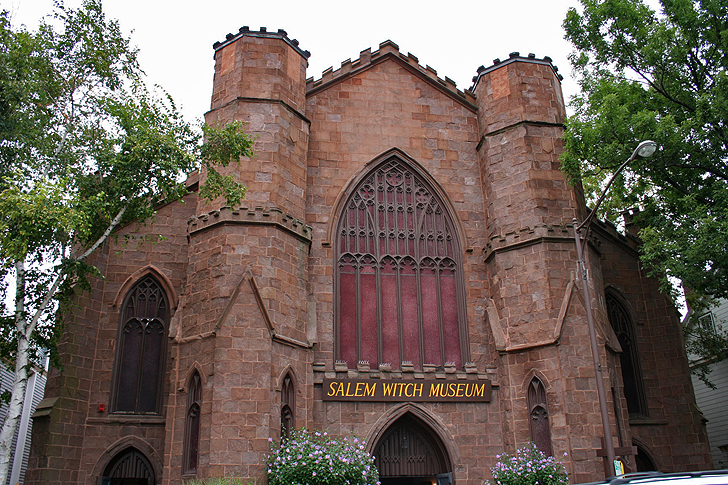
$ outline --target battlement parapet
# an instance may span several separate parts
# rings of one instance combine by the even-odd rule
[[[349,74],[378,62],[388,57],[394,57],[430,79],[432,83],[447,91],[455,97],[471,104],[475,104],[475,94],[469,90],[462,91],[458,89],[455,82],[448,77],[440,78],[435,69],[428,65],[422,66],[416,56],[410,53],[404,54],[399,51],[399,46],[390,40],[388,40],[379,44],[379,49],[373,52],[368,48],[360,52],[359,58],[355,60],[347,59],[341,63],[341,68],[334,70],[332,66],[324,71],[320,79],[308,78],[306,82],[306,92],[316,90],[332,82],[342,79]]]
[[[510,250],[539,243],[545,240],[573,240],[573,228],[572,224],[540,224],[532,227],[526,226],[516,230],[501,234],[491,236],[484,250],[485,261],[487,261],[496,253]]]
[[[193,217],[188,222],[188,234],[192,235],[201,231],[223,224],[258,225],[275,225],[304,241],[310,243],[312,239],[312,227],[276,208],[254,207],[255,208],[242,207],[235,209],[225,206],[220,209]]]
[[[279,29],[275,32],[269,32],[266,27],[262,27],[257,31],[250,30],[249,26],[244,26],[239,29],[237,34],[228,33],[225,40],[221,42],[220,41],[213,43],[213,49],[216,51],[237,40],[244,36],[262,38],[276,38],[282,40],[288,44],[297,52],[306,59],[310,58],[310,52],[306,50],[302,50],[299,46],[299,41],[296,39],[290,39],[285,30]]]
[[[504,252],[540,243],[545,241],[556,242],[574,242],[573,224],[567,224],[544,224],[532,226],[525,226],[517,230],[491,236],[484,249],[484,260],[489,261],[495,253]],[[592,222],[592,230],[589,234],[589,243],[595,250],[600,251],[601,243],[599,236],[610,238],[613,242],[636,251],[640,243],[638,238],[631,234],[624,234],[610,221],[603,221],[595,218]]]
[[[504,60],[497,58],[493,60],[493,64],[489,67],[481,66],[477,69],[477,75],[472,78],[473,84],[468,91],[475,92],[476,87],[482,76],[483,76],[499,68],[515,62],[524,62],[545,65],[550,67],[559,81],[563,81],[563,76],[558,73],[558,67],[552,64],[552,60],[548,55],[541,59],[536,58],[535,54],[530,53],[525,57],[521,56],[519,52],[511,52],[508,59]]]

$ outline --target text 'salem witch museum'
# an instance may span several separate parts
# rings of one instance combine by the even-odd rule
[[[230,208],[201,201],[196,191],[206,174],[192,175],[185,201],[165,205],[151,224],[119,230],[165,237],[159,244],[123,245],[111,239],[94,261],[103,275],[90,293],[81,294],[62,343],[64,370],[50,372],[46,395],[34,418],[34,444],[26,484],[180,483],[183,478],[221,476],[264,477],[269,438],[279,439],[282,430],[303,427],[364,438],[374,456],[384,485],[439,483],[481,485],[500,455],[531,442],[564,462],[575,483],[603,478],[602,428],[584,302],[575,280],[576,254],[571,220],[587,216],[581,191],[568,185],[559,167],[565,111],[558,74],[550,59],[516,54],[478,71],[471,89],[462,91],[389,40],[315,79],[306,79],[307,55],[285,32],[243,29],[214,45],[216,65],[209,124],[242,119],[256,139],[254,157],[229,168],[250,187],[243,208]],[[712,468],[705,430],[694,400],[677,311],[639,267],[635,229],[628,219],[626,237],[610,225],[594,222],[587,257],[614,444],[628,469],[670,471]]]

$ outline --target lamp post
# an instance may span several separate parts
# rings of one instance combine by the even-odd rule
[[[614,474],[615,451],[609,418],[605,388],[597,341],[593,314],[588,283],[588,274],[585,263],[584,254],[591,222],[614,180],[629,163],[639,156],[645,158],[652,156],[658,147],[654,141],[648,140],[640,143],[629,158],[618,168],[608,182],[587,218],[579,224],[576,218],[573,219],[574,234],[577,253],[577,270],[582,282],[582,288],[589,331],[593,362],[597,384],[597,388],[604,435],[604,445],[608,461],[605,465],[605,473],[607,478]],[[586,228],[582,239],[581,234],[582,228]]]

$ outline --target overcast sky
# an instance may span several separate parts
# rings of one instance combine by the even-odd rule
[[[415,54],[422,65],[429,65],[438,71],[438,76],[452,78],[461,90],[469,88],[479,65],[490,66],[495,58],[507,59],[510,52],[533,53],[539,58],[550,56],[564,78],[562,87],[567,100],[578,91],[567,59],[572,47],[563,38],[562,23],[568,8],[578,6],[578,0],[480,0],[453,2],[437,0],[375,2],[262,0],[213,0],[205,2],[178,0],[104,0],[107,17],[118,19],[122,28],[140,50],[140,62],[151,83],[159,84],[171,94],[188,118],[199,118],[209,109],[214,65],[212,43],[224,40],[227,33],[236,33],[241,26],[249,26],[253,31],[265,26],[270,31],[285,29],[290,38],[299,39],[301,48],[311,52],[307,77],[320,78],[322,72],[331,66],[337,69],[346,58],[357,59],[360,51],[369,48],[376,50],[381,42],[390,40],[398,44],[401,52]],[[41,16],[52,11],[53,0],[2,0],[2,7],[11,11],[14,26],[23,23],[32,30]],[[78,7],[81,0],[66,0],[66,6]]]

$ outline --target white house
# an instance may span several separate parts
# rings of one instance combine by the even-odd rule
[[[711,369],[708,379],[717,387],[713,390],[693,374],[693,381],[697,403],[707,420],[707,429],[713,461],[715,468],[728,468],[728,405],[728,358],[721,361],[708,364]],[[716,306],[712,307],[698,317],[701,324],[707,329],[718,331],[728,331],[728,300],[721,299]],[[691,366],[704,364],[692,356]]]

